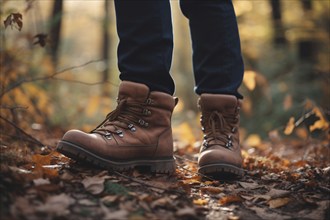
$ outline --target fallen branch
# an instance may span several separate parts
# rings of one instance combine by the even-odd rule
[[[5,118],[0,115],[0,119],[4,120],[4,121],[12,126],[18,131],[30,139],[31,141],[32,142],[39,145],[40,146],[45,146],[45,145],[33,137],[29,134],[27,133],[23,130],[17,126],[17,125]]]
[[[84,82],[80,81],[63,79],[55,77],[58,76],[58,75],[68,71],[86,66],[92,63],[100,62],[102,60],[92,60],[83,64],[66,68],[54,73],[50,75],[40,77],[26,78],[22,79],[3,91],[0,96],[0,98],[10,91],[22,85],[22,84],[39,81],[52,79],[57,80],[59,80],[71,82],[84,84],[89,85],[95,85],[99,84],[108,83],[114,85],[116,85],[113,83],[108,81],[91,83]]]

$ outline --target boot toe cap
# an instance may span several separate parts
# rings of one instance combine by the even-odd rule
[[[208,149],[201,152],[199,156],[198,161],[199,166],[203,166],[213,164],[225,164],[232,165],[238,167],[242,167],[242,158],[240,152],[235,152],[229,149],[228,149],[221,147],[219,147],[215,149]]]

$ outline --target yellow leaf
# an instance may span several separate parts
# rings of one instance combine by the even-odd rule
[[[286,135],[290,135],[293,131],[295,127],[295,121],[294,117],[290,117],[290,118],[284,130],[284,134]]]
[[[245,141],[245,144],[250,147],[252,147],[257,146],[261,144],[261,139],[259,135],[255,134],[250,134],[252,135],[249,135]]]
[[[194,202],[193,203],[196,205],[205,205],[209,202],[205,199],[196,199],[192,201]]]
[[[314,124],[309,126],[310,133],[311,132],[312,132],[317,129],[324,130],[326,130],[329,126],[329,124],[324,117],[321,111],[318,107],[314,107],[313,110],[313,111],[315,114],[317,118],[318,116],[319,120],[314,123]]]
[[[196,139],[192,130],[191,126],[186,122],[179,125],[174,128],[173,129],[173,133],[175,133],[180,139],[185,141],[189,143],[193,143],[197,140]]]
[[[256,85],[256,72],[252,71],[245,71],[244,75],[243,82],[247,88],[251,91],[253,91],[255,89]]]
[[[100,96],[92,96],[89,100],[87,104],[86,113],[87,116],[90,117],[94,115],[98,110],[100,106],[100,100],[101,102]]]

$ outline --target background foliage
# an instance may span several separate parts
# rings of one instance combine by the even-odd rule
[[[21,1],[7,0],[1,2],[1,20],[5,22],[1,27],[1,117],[5,118],[23,130],[36,130],[45,129],[51,132],[54,127],[65,129],[76,127],[89,130],[113,108],[113,101],[116,96],[119,82],[116,55],[116,47],[118,40],[116,33],[113,1],[79,1],[75,0],[53,1],[41,1],[31,0]],[[273,131],[282,133],[287,126],[290,118],[293,117],[290,123],[303,129],[295,129],[289,133],[306,139],[312,131],[307,128],[316,121],[322,121],[323,125],[313,131],[317,135],[328,128],[327,119],[329,115],[329,50],[330,46],[329,33],[329,1],[324,0],[262,1],[244,1],[236,0],[234,3],[239,25],[246,72],[241,92],[245,96],[242,117],[242,139],[246,140],[250,135],[267,136]],[[192,74],[190,38],[187,21],[181,13],[177,1],[171,1],[175,36],[175,46],[172,73],[177,85],[176,95],[180,97],[181,102],[174,115],[174,123],[176,127],[185,126],[195,139],[199,139],[198,114],[196,104],[197,96],[192,95],[194,82]],[[2,122],[1,128],[7,130],[6,126]],[[315,107],[322,119],[315,114]]]

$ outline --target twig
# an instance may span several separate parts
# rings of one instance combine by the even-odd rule
[[[0,105],[0,109],[17,110],[15,109],[24,109],[24,110],[28,109],[28,107],[22,106],[14,106]]]
[[[102,60],[92,60],[83,64],[66,68],[54,73],[47,76],[27,78],[25,78],[17,82],[8,88],[4,90],[5,91],[1,93],[0,98],[6,94],[6,93],[23,84],[31,82],[46,80],[51,79],[67,81],[89,85],[93,85],[105,83],[109,83],[114,85],[116,85],[108,81],[104,82],[88,83],[83,82],[79,81],[56,78],[56,76],[60,74],[68,71],[86,66],[92,63],[99,62]]]
[[[33,137],[17,126],[17,125],[5,118],[0,115],[0,118],[12,126],[21,133],[31,139],[32,142],[41,146],[45,146],[45,145]]]

